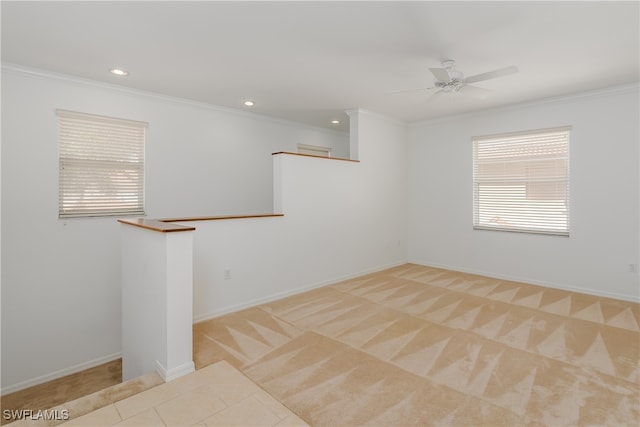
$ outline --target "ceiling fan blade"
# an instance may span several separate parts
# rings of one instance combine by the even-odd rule
[[[447,82],[451,81],[449,74],[446,69],[442,68],[428,68],[435,77],[437,81],[443,82]]]
[[[519,72],[517,66],[511,66],[504,68],[472,76],[465,79],[466,83],[473,83],[491,79],[505,76]]]
[[[459,92],[477,99],[484,99],[488,97],[490,90],[470,85],[466,85],[460,88]]]
[[[393,94],[410,92],[417,91],[426,91],[435,89],[436,88],[432,86],[432,87],[415,88],[409,89],[405,89],[392,91],[384,92],[387,94]]]

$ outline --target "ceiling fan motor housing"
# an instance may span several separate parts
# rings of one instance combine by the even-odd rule
[[[442,81],[436,82],[435,86],[439,88],[445,92],[457,92],[465,85],[464,76],[462,72],[454,69],[455,65],[455,60],[446,59],[441,61],[442,66],[446,71],[449,77],[449,81]]]
[[[448,82],[443,82],[439,81],[435,82],[435,86],[445,92],[458,92],[465,84],[464,80],[460,79],[453,79]]]

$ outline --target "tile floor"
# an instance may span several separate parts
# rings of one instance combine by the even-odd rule
[[[210,427],[219,426],[309,426],[305,422],[224,360],[170,382],[165,383],[61,424],[61,426],[204,426]],[[22,420],[9,425],[13,427],[44,424]]]

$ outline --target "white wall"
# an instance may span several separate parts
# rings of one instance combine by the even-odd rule
[[[629,271],[629,263],[638,265],[639,259],[639,104],[638,87],[625,87],[601,92],[412,125],[409,129],[409,234],[408,257],[412,262],[540,284],[618,298],[638,300],[638,274]],[[570,238],[489,231],[473,231],[472,226],[472,136],[561,126],[572,125],[570,145]]]
[[[348,135],[232,110],[192,103],[101,84],[12,67],[3,67],[2,72],[2,322],[2,393],[8,392],[56,377],[118,357],[121,345],[120,320],[120,265],[118,224],[114,218],[59,221],[57,215],[57,108],[149,122],[146,145],[146,208],[149,217],[190,216],[271,212],[272,208],[272,151],[295,151],[297,143],[331,146],[336,157],[348,157]]]
[[[286,221],[299,221],[295,228],[308,244],[301,249],[313,257],[302,260],[293,255],[293,267],[284,256],[266,287],[251,278],[251,262],[269,250],[272,255],[284,245],[276,231],[283,219],[238,220],[222,227],[213,221],[199,231],[225,237],[214,260],[197,260],[194,316],[200,319],[339,278],[409,260],[415,262],[629,299],[638,298],[638,274],[628,272],[629,263],[639,264],[639,113],[637,88],[620,90],[419,124],[409,127],[366,111],[351,112],[351,135],[357,135],[357,164],[320,159],[288,158],[283,173],[299,174],[281,194],[295,193],[310,206],[281,199]],[[349,141],[346,135],[249,114],[54,76],[3,67],[2,78],[1,230],[2,246],[2,393],[66,374],[119,356],[121,343],[120,322],[120,261],[118,225],[114,219],[57,220],[57,108],[150,122],[147,137],[146,205],[149,218],[270,212],[273,208],[272,151],[295,151],[297,143],[331,146],[336,157],[348,157]],[[566,125],[573,126],[571,145],[571,238],[472,231],[471,136]],[[322,276],[309,259],[320,262],[346,255],[354,264],[339,263],[337,268]],[[264,233],[245,234],[265,222],[271,224]],[[232,270],[230,282],[220,284],[222,270]],[[308,174],[307,167],[325,173],[322,179]],[[202,243],[196,229],[193,254]],[[249,238],[268,243],[240,244]],[[299,218],[311,214],[311,222]]]
[[[277,205],[281,207],[284,217],[189,222],[181,223],[196,227],[194,238],[194,318],[201,320],[322,285],[406,262],[406,126],[367,112],[358,112],[350,118],[358,128],[360,163],[287,155],[274,155],[274,176]],[[229,271],[230,278],[225,280],[225,270]]]

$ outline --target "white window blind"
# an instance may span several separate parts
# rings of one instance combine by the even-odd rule
[[[59,128],[59,218],[123,215],[144,215],[144,147],[146,123],[61,110],[58,110]]]
[[[473,138],[473,162],[474,228],[562,235],[569,236],[569,145],[570,127],[565,127],[509,134],[477,137]]]

